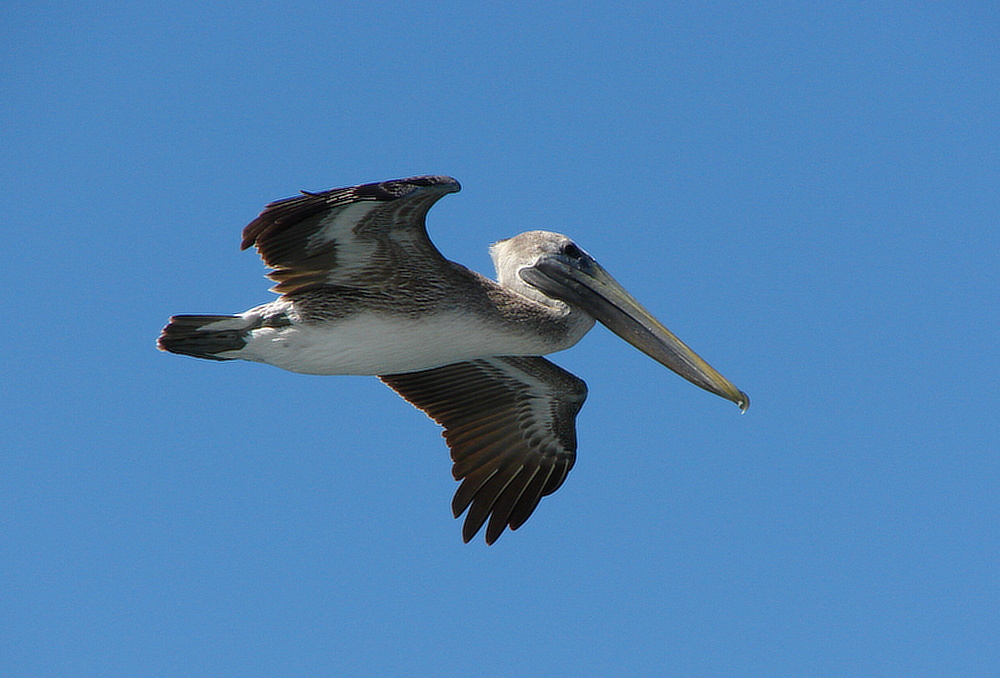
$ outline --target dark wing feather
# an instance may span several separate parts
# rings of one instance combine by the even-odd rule
[[[542,357],[494,357],[462,362],[419,372],[381,376],[381,380],[444,427],[444,436],[451,450],[454,478],[462,481],[453,499],[453,511],[456,518],[468,509],[462,536],[468,543],[488,520],[486,542],[491,545],[507,527],[515,531],[528,519],[542,497],[557,490],[574,464],[576,447],[575,419],[586,398],[586,383]]]
[[[423,176],[310,193],[272,202],[244,229],[241,248],[256,247],[265,264],[273,270],[268,276],[276,282],[275,292],[294,293],[322,285],[365,286],[373,280],[386,280],[393,273],[412,272],[416,269],[441,267],[445,260],[429,240],[425,225],[425,217],[430,207],[445,194],[460,190],[459,182],[445,176]]]

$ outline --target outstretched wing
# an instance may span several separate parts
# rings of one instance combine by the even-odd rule
[[[418,372],[381,376],[381,380],[444,427],[444,436],[451,450],[454,479],[462,481],[453,499],[453,511],[456,518],[468,509],[463,528],[463,540],[470,541],[488,519],[486,542],[491,545],[508,526],[515,531],[529,518],[542,497],[559,489],[574,463],[576,447],[575,419],[587,396],[585,382],[542,357],[494,357],[461,362]]]
[[[447,176],[423,176],[310,193],[272,202],[243,231],[242,250],[254,245],[266,265],[274,269],[268,276],[276,282],[275,291],[288,294],[323,285],[366,286],[372,281],[391,281],[395,274],[412,274],[423,269],[437,270],[446,261],[428,238],[424,219],[430,207],[445,194],[460,190],[459,182]]]

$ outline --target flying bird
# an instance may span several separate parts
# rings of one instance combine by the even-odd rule
[[[458,181],[446,176],[421,176],[300,195],[272,202],[243,230],[242,250],[254,246],[268,268],[279,298],[236,315],[175,315],[157,339],[160,350],[211,360],[244,360],[265,363],[295,372],[322,375],[375,375],[443,427],[459,486],[451,505],[456,518],[466,512],[462,538],[468,543],[487,522],[485,540],[491,545],[507,527],[516,531],[534,511],[541,498],[558,490],[575,462],[577,443],[574,421],[588,393],[585,382],[541,356],[574,346],[598,321],[643,352],[696,385],[747,409],[749,398],[690,349],[648,312],[591,256],[564,234],[533,230],[493,244],[489,250],[497,272],[496,282],[445,258],[430,241],[424,221],[429,208],[444,195],[461,190]]]

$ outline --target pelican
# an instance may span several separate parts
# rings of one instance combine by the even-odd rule
[[[576,461],[575,419],[587,395],[585,382],[541,356],[572,347],[599,321],[632,345],[701,388],[736,403],[745,412],[750,399],[664,327],[593,258],[568,237],[548,231],[531,231],[494,243],[489,250],[497,272],[496,282],[445,258],[430,241],[424,220],[430,207],[443,196],[460,190],[459,182],[448,176],[421,176],[300,195],[272,202],[244,229],[241,250],[254,246],[268,268],[279,298],[236,315],[175,315],[157,339],[160,350],[211,360],[245,360],[269,364],[298,373],[325,375],[374,375],[443,427],[458,487],[451,506],[456,519],[467,511],[462,538],[468,543],[486,523],[485,542],[492,545],[505,529],[518,530],[532,514],[542,497],[557,491]]]

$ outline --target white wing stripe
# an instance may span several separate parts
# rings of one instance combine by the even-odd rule
[[[333,212],[320,222],[320,228],[309,236],[306,243],[306,248],[310,250],[316,249],[339,238],[344,238],[344,232],[348,232],[371,211],[384,204],[376,201],[366,201],[348,205]]]

